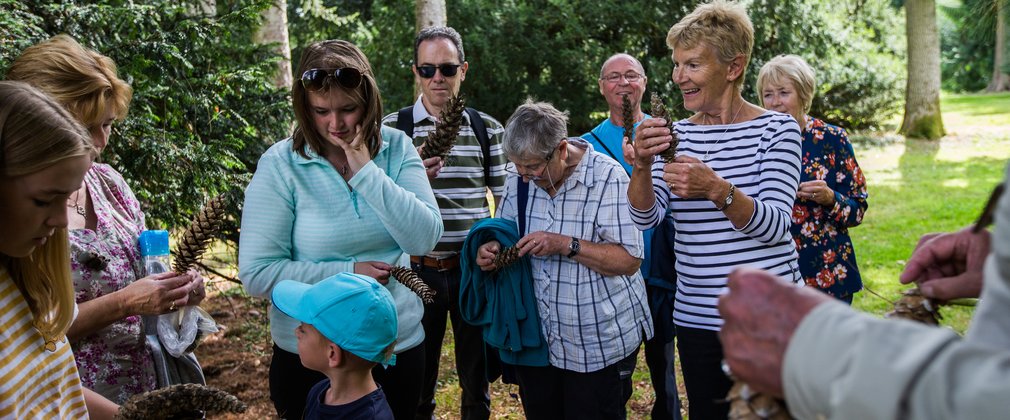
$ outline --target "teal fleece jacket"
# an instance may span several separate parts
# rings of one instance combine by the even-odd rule
[[[461,256],[462,268],[459,301],[460,314],[466,322],[482,328],[485,342],[498,350],[501,361],[512,365],[531,366],[549,366],[547,345],[541,331],[541,324],[537,310],[529,259],[524,257],[514,264],[494,272],[483,272],[476,263],[477,252],[480,246],[490,241],[497,240],[503,248],[512,246],[520,239],[515,221],[494,218],[480,220],[472,227],[464,243]]]

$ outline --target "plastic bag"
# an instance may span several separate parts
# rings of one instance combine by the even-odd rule
[[[158,316],[157,325],[158,336],[162,346],[172,357],[179,357],[186,353],[192,352],[206,335],[219,331],[217,325],[209,314],[198,306],[186,306],[174,312]]]

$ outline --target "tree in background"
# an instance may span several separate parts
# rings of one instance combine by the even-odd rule
[[[990,92],[1010,91],[1010,43],[1007,42],[1010,37],[1010,19],[1007,14],[1010,14],[1010,1],[1004,0],[992,0],[992,14],[996,15],[993,69],[991,80],[986,90]]]
[[[276,55],[282,58],[277,63],[277,67],[274,74],[274,85],[279,89],[291,90],[293,80],[288,29],[287,9],[288,9],[286,0],[274,0],[269,8],[262,12],[263,21],[254,38],[256,42],[270,46]]]
[[[933,140],[938,139],[945,134],[940,109],[940,52],[936,13],[936,5],[934,0],[909,0],[905,2],[906,20],[906,31],[908,43],[908,56],[905,110],[900,132],[908,137],[929,139]]]
[[[961,0],[955,3],[939,5],[939,25],[941,40],[941,50],[942,86],[944,90],[954,92],[975,92],[983,90],[993,92],[1010,90],[1010,56],[1007,42],[1010,32],[1007,27],[1010,23],[1007,17],[1010,0]]]
[[[447,23],[447,18],[446,5],[444,0],[416,0],[415,5],[415,33],[419,32],[423,28],[435,26],[445,26]]]

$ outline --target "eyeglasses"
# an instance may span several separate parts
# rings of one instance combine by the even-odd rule
[[[606,75],[601,78],[609,83],[615,83],[619,82],[622,77],[628,82],[633,83],[644,77],[636,72],[630,71],[623,74],[615,72]]]
[[[310,91],[317,91],[323,89],[328,78],[332,78],[341,86],[347,89],[353,89],[358,87],[362,80],[363,76],[361,71],[357,69],[348,67],[334,69],[321,69],[317,68],[308,70],[303,73],[301,80],[303,87]]]
[[[436,70],[440,71],[444,77],[452,77],[456,75],[462,64],[449,64],[441,64],[437,66],[433,65],[420,65],[416,66],[418,73],[421,77],[426,79],[434,77],[436,73]]]
[[[552,160],[552,159],[556,149],[547,154],[543,162],[535,165],[518,165],[513,162],[508,163],[505,168],[506,172],[512,174],[527,178],[533,181],[539,180],[543,174],[547,164]],[[523,170],[523,172],[519,172],[519,168]],[[537,175],[529,175],[534,173]]]

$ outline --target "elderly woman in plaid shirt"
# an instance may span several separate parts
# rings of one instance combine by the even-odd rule
[[[511,162],[507,167],[509,174],[498,218],[517,221],[524,218],[525,232],[520,232],[520,255],[530,255],[536,305],[549,351],[549,367],[514,366],[524,408],[528,419],[625,418],[625,405],[631,394],[631,375],[634,370],[638,348],[653,332],[643,280],[639,272],[643,251],[642,235],[631,221],[627,204],[628,176],[622,166],[611,158],[597,152],[583,139],[567,136],[567,115],[548,104],[528,101],[516,110],[506,125],[502,147]],[[502,246],[494,241],[481,245],[476,262],[485,270],[493,270],[492,260]],[[531,182],[536,186],[519,195],[519,182]],[[526,201],[524,214],[519,214],[520,200]]]

